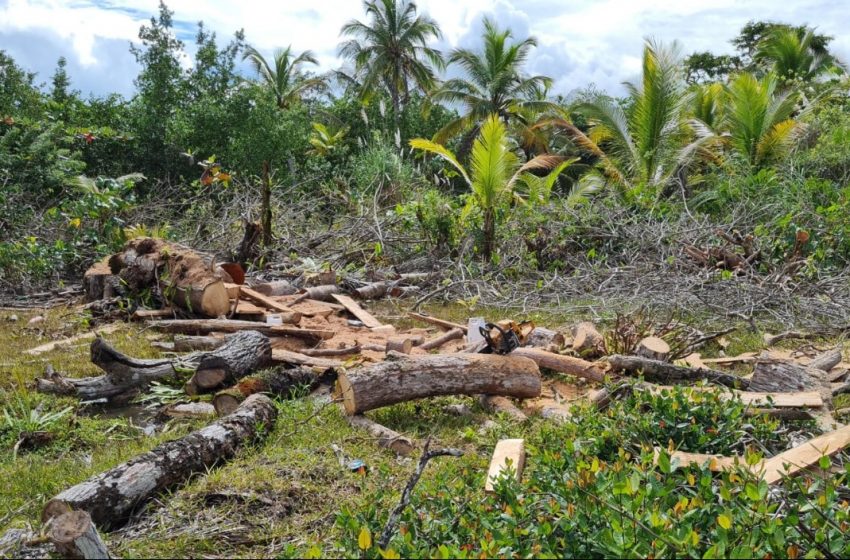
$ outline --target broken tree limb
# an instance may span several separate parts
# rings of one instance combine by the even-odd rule
[[[86,511],[68,511],[50,520],[50,526],[48,537],[55,547],[58,554],[65,558],[81,558],[86,560],[103,559],[110,559],[108,550],[92,521],[91,517]]]
[[[174,338],[173,347],[174,352],[183,352],[206,351],[214,350],[224,344],[224,338],[211,336],[180,336]]]
[[[285,280],[279,280],[255,285],[251,287],[256,292],[268,297],[282,296],[295,294],[298,290],[289,282]]]
[[[817,338],[818,335],[813,333],[805,333],[797,331],[788,331],[775,335],[764,334],[764,341],[766,346],[771,346],[776,344],[781,341],[788,339],[812,339]]]
[[[325,302],[333,300],[332,299],[331,295],[340,293],[340,290],[338,286],[332,284],[328,285],[324,285],[309,287],[301,291],[299,296],[292,303],[297,303],[309,299]]]
[[[624,371],[633,375],[642,374],[646,380],[656,382],[665,383],[690,382],[701,379],[731,387],[747,388],[749,382],[745,379],[727,373],[704,368],[689,368],[637,356],[612,355],[607,357],[608,362],[615,371]]]
[[[216,464],[232,458],[239,448],[254,441],[262,434],[267,434],[271,429],[277,416],[277,411],[272,400],[263,395],[253,395],[242,403],[234,413],[179,439],[164,443],[147,452],[61,492],[45,505],[44,512],[66,505],[72,509],[87,511],[96,525],[103,529],[113,529],[124,523],[136,508],[154,496],[185,481],[195,472],[202,472]]]
[[[346,412],[351,415],[401,402],[427,397],[460,394],[470,395],[485,394],[529,398],[539,396],[541,389],[539,370],[533,361],[521,357],[477,354],[455,354],[419,356],[413,359],[401,354],[401,359],[382,362],[369,366],[341,372],[339,376],[339,384]],[[394,353],[389,357],[400,357]]]
[[[604,363],[591,362],[578,358],[558,354],[539,349],[523,347],[515,349],[510,355],[529,358],[536,363],[539,367],[584,378],[592,381],[603,382],[608,371]]]
[[[258,393],[266,393],[287,399],[292,398],[295,393],[302,390],[306,392],[313,389],[323,379],[305,367],[300,367],[289,369],[280,367],[272,369],[268,369],[246,377],[240,380],[235,387],[219,391],[214,397],[212,403],[218,416],[223,416],[232,412],[250,395]]]
[[[353,295],[359,299],[378,299],[385,296],[393,282],[383,281],[378,282],[374,282],[366,285],[353,291]]]
[[[121,328],[122,323],[113,323],[95,331],[91,331],[72,336],[68,338],[43,344],[26,350],[25,353],[29,355],[39,355],[43,353],[49,352],[59,347],[70,345],[85,340],[91,339],[104,334],[109,334],[114,332]]]
[[[276,362],[282,362],[297,365],[302,365],[310,367],[323,368],[325,369],[342,367],[343,362],[337,360],[333,360],[317,357],[312,357],[301,353],[278,348],[272,349],[272,360]]]
[[[454,328],[437,337],[429,340],[419,346],[424,350],[430,350],[435,349],[450,341],[460,339],[464,337],[464,331],[458,328]]]
[[[483,408],[492,412],[502,412],[510,416],[519,422],[523,422],[528,419],[527,415],[514,404],[512,400],[506,397],[490,395],[480,395],[479,401]]]
[[[241,331],[227,336],[223,345],[216,349],[201,356],[194,374],[190,382],[201,392],[208,392],[226,384],[231,384],[252,372],[264,367],[270,363],[272,354],[271,344],[268,337],[256,331]]]
[[[840,363],[842,359],[841,347],[835,348],[819,354],[808,364],[808,367],[827,372]]]
[[[415,447],[412,441],[398,433],[374,421],[363,415],[358,414],[356,415],[347,415],[346,418],[349,424],[353,427],[365,430],[375,438],[379,446],[389,449],[398,455],[407,456],[411,454]]]
[[[231,333],[248,330],[254,330],[269,336],[289,336],[311,340],[325,340],[334,337],[334,331],[319,329],[301,328],[284,325],[270,325],[259,322],[231,320],[207,319],[198,319],[196,320],[171,320],[153,321],[146,323],[151,327],[165,332],[188,333],[201,333],[222,332]]]

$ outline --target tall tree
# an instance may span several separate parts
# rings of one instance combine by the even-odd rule
[[[52,85],[51,94],[51,99],[58,104],[63,104],[67,102],[69,98],[69,92],[70,80],[66,69],[67,65],[67,61],[63,55],[57,60],[57,67],[51,79]]]
[[[779,78],[783,80],[798,80],[804,82],[810,82],[827,73],[840,73],[844,70],[841,64],[827,50],[825,44],[821,47],[813,30],[808,28],[795,28],[784,26],[777,26],[759,42],[755,55],[755,59]]]
[[[516,113],[518,109],[527,108],[547,109],[556,107],[545,99],[545,93],[552,83],[551,78],[542,75],[526,76],[522,68],[537,40],[532,36],[518,42],[512,42],[513,35],[510,29],[500,30],[492,20],[484,18],[483,49],[478,52],[468,49],[454,49],[450,55],[449,64],[457,64],[467,77],[447,80],[431,97],[436,101],[462,104],[466,113],[451,122],[435,135],[434,140],[441,143],[453,136],[480,123],[493,113],[507,123]]]
[[[308,50],[296,55],[290,45],[284,49],[277,49],[274,53],[271,65],[255,47],[247,46],[243,54],[243,60],[249,61],[263,83],[273,94],[280,109],[284,109],[301,100],[309,90],[320,88],[324,85],[324,79],[317,77],[311,77],[302,70],[303,65],[319,63],[312,52]]]
[[[361,93],[367,95],[381,88],[390,98],[392,103],[394,128],[398,128],[401,112],[408,101],[413,86],[428,94],[437,84],[435,70],[444,68],[444,62],[440,52],[428,46],[429,40],[442,37],[437,22],[425,15],[418,15],[416,3],[406,0],[366,0],[364,4],[369,23],[354,20],[344,25],[341,30],[341,35],[352,38],[340,44],[339,51],[340,55],[352,61],[356,72],[362,78]]]

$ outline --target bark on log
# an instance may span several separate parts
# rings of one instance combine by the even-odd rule
[[[439,336],[427,341],[419,346],[424,350],[430,350],[438,348],[450,341],[460,339],[464,337],[464,331],[458,328],[452,329]]]
[[[578,358],[558,354],[535,348],[516,348],[510,355],[525,357],[534,361],[539,367],[584,378],[597,382],[603,382],[608,371],[604,363],[591,362]]]
[[[211,403],[201,402],[194,402],[190,403],[183,403],[170,405],[164,409],[162,413],[166,416],[173,418],[208,419],[216,416],[216,411]]]
[[[291,336],[315,341],[328,339],[333,337],[335,333],[329,330],[300,328],[286,325],[270,325],[259,322],[231,320],[207,319],[203,320],[171,320],[153,321],[146,323],[152,327],[165,332],[186,333],[202,333],[221,332],[232,333],[249,330],[254,330],[269,336]]]
[[[279,367],[274,369],[265,370],[244,378],[239,381],[235,387],[221,391],[215,395],[212,402],[216,412],[221,417],[234,411],[242,401],[252,394],[265,393],[289,399],[296,390],[303,388],[311,391],[324,379],[312,372],[309,368],[301,367],[290,369]]]
[[[366,285],[353,291],[352,294],[359,299],[380,299],[386,295],[392,282],[381,281],[379,282],[374,282]]]
[[[530,360],[513,356],[470,354],[434,355],[411,358],[401,355],[401,359],[388,361],[340,373],[339,384],[346,412],[351,415],[405,401],[432,396],[463,394],[468,395],[487,394],[528,398],[539,396],[541,389],[541,382],[538,367]],[[400,355],[389,354],[391,359]]]
[[[330,284],[305,288],[295,300],[293,303],[296,303],[308,299],[320,301],[331,301],[333,293],[334,294],[342,293],[340,289],[337,285]]]
[[[827,372],[840,363],[842,359],[841,347],[838,347],[819,354],[808,364],[808,367]]]
[[[411,454],[415,448],[414,444],[411,440],[392,430],[376,422],[361,414],[346,416],[348,423],[353,427],[365,430],[375,438],[379,446],[389,449],[401,456],[407,456]]]
[[[86,560],[97,559],[106,559],[110,558],[107,547],[100,537],[90,515],[84,511],[69,511],[52,519],[48,537],[55,547],[58,554],[64,558],[81,558]]]
[[[651,336],[643,339],[639,342],[635,351],[636,355],[655,360],[666,362],[671,350],[669,344],[661,338],[655,336]]]
[[[271,362],[272,350],[268,337],[256,331],[242,331],[228,336],[224,345],[209,353],[203,355],[200,359],[194,375],[192,381],[199,391],[209,391],[226,384],[231,384],[252,372],[265,366]]]
[[[221,346],[225,341],[224,337],[204,336],[180,336],[174,338],[173,347],[174,352],[184,352],[207,351],[213,350]]]
[[[114,276],[108,263],[108,259],[104,259],[92,265],[84,274],[83,285],[87,302],[91,302],[110,298],[115,296],[118,279]]]
[[[304,349],[300,351],[305,355],[313,357],[334,357],[343,356],[360,353],[361,349],[361,346],[355,344],[354,346],[339,348],[322,348]]]
[[[607,357],[608,362],[614,370],[621,370],[633,374],[643,373],[645,380],[662,383],[690,382],[703,379],[731,387],[747,388],[748,385],[755,390],[747,380],[727,373],[703,368],[689,368],[637,356],[612,355]]]
[[[602,336],[593,324],[589,322],[583,322],[576,327],[575,334],[573,338],[573,350],[584,358],[594,358],[603,354],[604,344],[604,340]]]
[[[152,450],[61,492],[45,505],[45,511],[55,511],[57,504],[88,512],[96,526],[105,529],[113,529],[123,524],[137,507],[152,497],[187,480],[194,473],[204,471],[214,465],[231,458],[240,447],[257,439],[258,435],[269,433],[278,413],[272,401],[263,395],[252,395],[232,414],[182,438],[161,444]]]
[[[392,337],[387,340],[386,347],[386,351],[389,352],[394,351],[409,355],[413,347],[413,341],[406,337]]]
[[[112,255],[109,259],[109,265],[113,274],[117,274],[126,285],[131,292],[139,292],[158,283],[162,295],[172,303],[199,315],[210,317],[225,315],[229,309],[229,301],[227,291],[221,278],[213,272],[198,253],[161,240],[147,237],[140,237],[127,242],[122,252]]]
[[[826,377],[823,371],[802,366],[790,362],[771,360],[758,360],[755,365],[749,388],[754,391],[777,392],[794,392],[808,390],[820,390]]]
[[[280,348],[274,348],[272,352],[272,360],[276,362],[281,362],[296,365],[301,365],[325,369],[330,369],[342,367],[343,363],[342,361],[316,357],[312,357],[298,352],[290,351]]]
[[[553,349],[560,349],[565,343],[565,338],[563,334],[558,332],[541,327],[536,327],[531,333],[528,339],[526,346],[539,348],[547,350]]]
[[[492,412],[503,412],[520,422],[524,422],[528,418],[526,414],[519,409],[509,398],[500,396],[488,395],[480,395],[479,401],[483,408]]]
[[[283,296],[295,294],[298,290],[289,282],[285,280],[280,280],[259,284],[252,286],[253,290],[265,296],[270,297]]]

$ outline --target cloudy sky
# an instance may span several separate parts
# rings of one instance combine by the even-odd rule
[[[833,50],[842,60],[850,61],[850,11],[846,0],[417,0],[418,8],[438,20],[445,37],[434,45],[446,49],[456,46],[475,47],[482,27],[480,18],[487,13],[502,25],[509,25],[518,38],[533,34],[540,42],[529,63],[528,72],[550,75],[555,79],[555,93],[565,93],[592,84],[615,93],[622,93],[621,82],[637,76],[643,37],[652,37],[666,41],[679,40],[686,52],[709,50],[719,53],[732,51],[729,41],[748,20],[763,19],[816,26],[820,32],[835,36]],[[158,0],[0,0],[0,46],[25,68],[38,73],[38,82],[48,81],[59,55],[67,57],[73,86],[86,94],[133,93],[132,81],[138,70],[128,48],[137,38],[139,26],[157,12]],[[200,19],[224,41],[242,27],[249,42],[264,51],[291,44],[297,50],[313,49],[323,70],[341,65],[336,53],[339,29],[347,20],[364,17],[360,0],[170,0],[178,36],[186,42],[190,55],[196,24]]]

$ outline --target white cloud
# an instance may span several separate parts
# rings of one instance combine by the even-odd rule
[[[850,36],[844,35],[850,16],[843,3],[826,0],[798,0],[792,3],[769,0],[619,0],[418,0],[420,11],[429,13],[442,27],[444,38],[436,44],[447,49],[456,46],[475,47],[483,14],[490,14],[500,25],[510,25],[518,37],[528,32],[538,37],[540,45],[529,62],[529,72],[549,74],[555,81],[555,93],[565,93],[592,83],[615,93],[622,93],[621,82],[637,76],[643,39],[650,36],[666,41],[678,39],[686,52],[701,50],[728,52],[732,49],[728,42],[751,19],[769,19],[817,26],[819,31],[835,36],[833,50],[846,60],[850,59]],[[130,92],[128,72],[120,72],[124,83],[95,83],[90,78],[104,76],[103,64],[115,63],[117,53],[104,51],[137,39],[138,27],[157,12],[158,0],[6,0],[0,0],[0,20],[6,23],[0,31],[0,47],[23,57],[44,75],[59,56],[73,54],[72,68],[87,73],[79,79],[80,87],[100,93],[111,91]],[[364,17],[361,3],[354,0],[326,0],[309,3],[293,0],[269,2],[222,0],[173,0],[167,3],[174,11],[181,35],[191,43],[191,28],[201,19],[225,42],[237,29],[244,28],[248,41],[264,51],[290,44],[297,50],[314,50],[324,71],[342,64],[336,53],[340,27],[349,20]],[[35,42],[50,36],[49,44],[62,45],[55,53],[26,54],[29,48],[20,42],[24,36]]]

